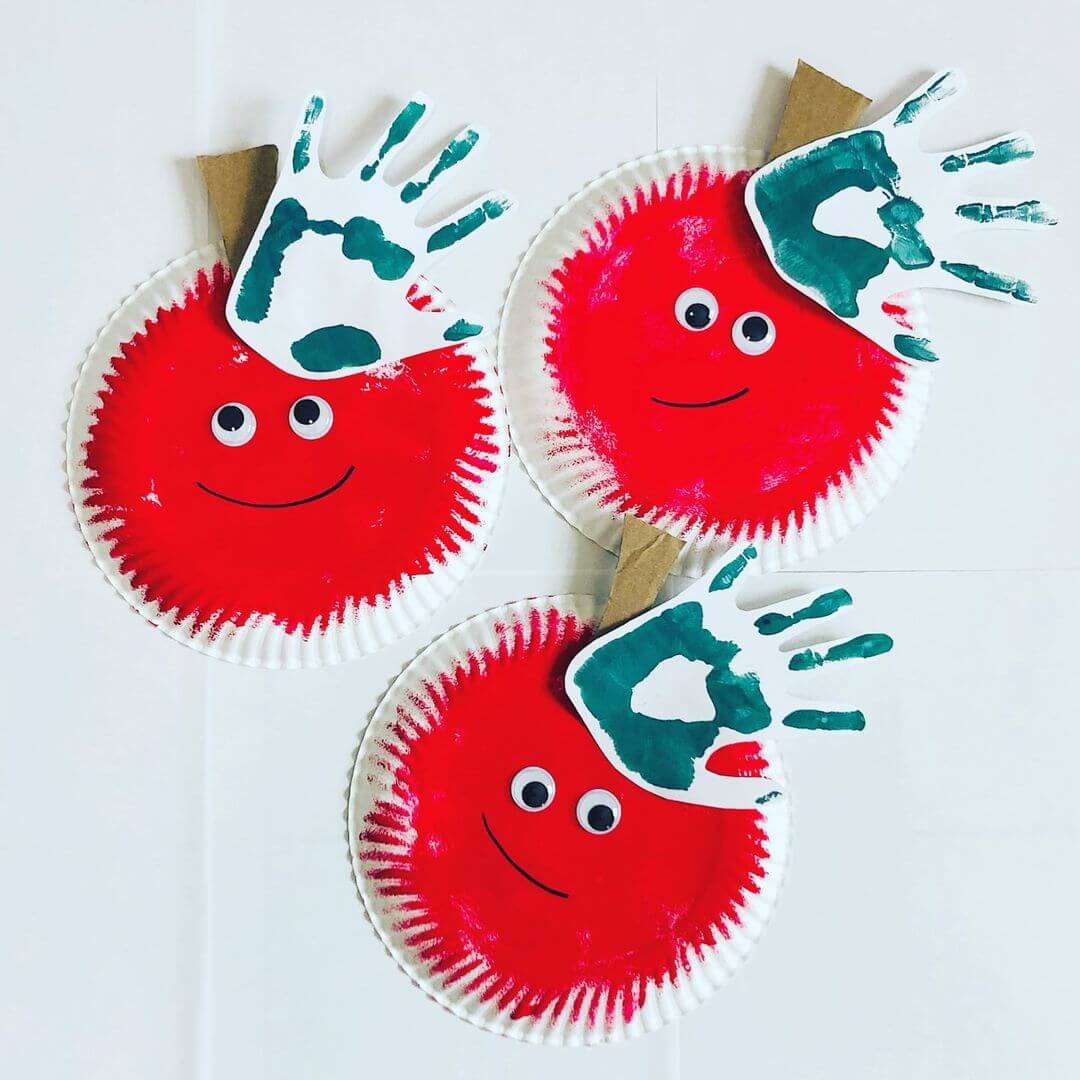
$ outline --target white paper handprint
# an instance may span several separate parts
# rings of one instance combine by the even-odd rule
[[[957,71],[937,74],[890,114],[877,123],[845,134],[826,137],[784,154],[760,169],[746,185],[746,204],[755,227],[779,275],[892,354],[911,360],[934,361],[938,354],[929,340],[914,335],[905,319],[904,295],[922,288],[962,291],[1006,301],[1032,303],[1036,298],[1026,282],[955,257],[957,235],[966,229],[987,227],[1030,228],[1057,224],[1053,216],[1038,200],[973,199],[961,193],[958,182],[974,167],[1011,165],[1034,156],[1033,142],[1027,134],[1015,133],[947,154],[923,152],[919,146],[920,126],[935,108],[962,92],[966,83]]]
[[[781,794],[778,781],[762,776],[730,776],[710,769],[710,759],[726,748],[777,724],[793,730],[859,731],[866,725],[863,713],[854,707],[826,703],[812,696],[813,672],[838,662],[871,659],[891,651],[894,641],[886,634],[870,633],[786,652],[781,647],[810,622],[820,625],[853,602],[846,589],[823,591],[753,610],[737,607],[733,584],[757,553],[750,546],[676,596],[592,641],[570,663],[565,680],[566,692],[597,743],[617,769],[637,784],[669,799],[732,809],[754,807]]]
[[[420,96],[409,101],[353,174],[340,179],[328,178],[319,165],[318,144],[326,107],[322,97],[314,94],[307,104],[273,192],[234,280],[227,308],[228,322],[241,339],[286,371],[309,378],[334,378],[450,345],[477,336],[483,329],[444,302],[424,303],[436,291],[421,277],[446,251],[510,209],[513,203],[506,195],[488,194],[452,216],[427,227],[416,222],[437,180],[471,153],[482,137],[478,129],[467,127],[418,173],[397,187],[384,181],[385,164],[422,122],[430,107]]]

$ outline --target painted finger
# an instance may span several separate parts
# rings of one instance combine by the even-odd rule
[[[946,102],[962,93],[966,88],[966,81],[961,73],[955,70],[947,70],[937,74],[920,87],[892,113],[892,127],[900,128],[921,123]]]
[[[793,709],[782,718],[782,726],[791,729],[804,731],[847,732],[856,732],[864,730],[866,725],[865,716],[861,710],[819,702],[815,702],[806,706]]]
[[[852,605],[852,598],[848,590],[840,588],[811,595],[803,595],[782,603],[769,605],[770,610],[755,618],[754,625],[760,635],[772,636],[784,633],[809,620],[816,620],[829,618],[842,608]]]
[[[832,645],[823,650],[808,648],[792,653],[788,661],[788,669],[795,672],[811,671],[832,663],[854,660],[867,660],[886,654],[893,648],[894,642],[889,635],[881,633],[869,633],[859,635]]]
[[[1035,303],[1038,299],[1030,284],[1022,279],[986,269],[974,263],[942,260],[931,271],[924,283],[924,287],[960,292],[1012,303]]]
[[[908,328],[899,329],[888,316],[872,325],[872,332],[868,336],[883,348],[906,360],[921,363],[937,362],[941,357],[938,346],[927,337]]]
[[[312,94],[305,107],[291,145],[290,161],[293,174],[301,173],[314,161],[317,166],[319,159],[318,149],[325,109],[325,100],[321,94]]]
[[[957,206],[955,212],[963,225],[979,228],[1030,229],[1058,225],[1057,216],[1042,202],[1034,199],[1020,201],[1013,198],[1001,198],[966,202]]]
[[[513,202],[508,195],[492,193],[476,201],[454,218],[435,224],[428,232],[426,249],[429,254],[439,253],[462,241],[486,224],[503,216],[513,207]]]
[[[725,555],[722,563],[713,575],[709,585],[709,592],[723,591],[731,588],[739,577],[747,568],[753,559],[757,558],[758,553],[754,545],[748,545],[738,552],[730,551]]]
[[[437,156],[403,184],[400,190],[401,201],[405,203],[413,203],[425,196],[438,178],[463,161],[475,149],[481,138],[481,133],[474,128],[468,127],[457,134]]]
[[[370,181],[375,178],[388,160],[395,154],[421,123],[429,110],[429,103],[424,96],[418,94],[412,96],[387,128],[378,142],[365,157],[363,163],[356,171],[362,181]]]
[[[857,329],[884,349],[906,360],[920,363],[935,362],[940,359],[939,347],[919,331],[920,317],[910,318],[912,310],[922,306],[917,294],[918,289],[928,286],[925,269],[912,274],[908,290],[899,293],[888,287],[868,290],[865,307],[865,316]]]
[[[1036,154],[1034,144],[1030,135],[1020,132],[1015,132],[1001,137],[945,154],[937,155],[939,167],[944,173],[955,174],[974,166],[984,165],[1001,166],[1012,164],[1030,159]]]

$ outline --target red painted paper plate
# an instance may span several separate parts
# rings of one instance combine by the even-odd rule
[[[452,347],[345,379],[315,382],[280,370],[242,343],[226,325],[225,306],[229,277],[216,246],[180,258],[140,287],[110,320],[89,355],[75,387],[67,433],[69,485],[78,521],[94,558],[110,582],[140,614],[179,642],[226,660],[266,667],[315,667],[371,652],[417,627],[456,587],[480,555],[490,532],[502,486],[507,443],[501,398],[490,356],[475,343]],[[437,308],[438,296],[412,296],[413,306]]]
[[[562,208],[532,243],[509,290],[501,327],[499,359],[514,444],[538,488],[570,523],[607,549],[616,551],[623,515],[635,514],[687,541],[676,570],[695,575],[734,542],[753,542],[763,571],[787,566],[826,548],[853,528],[888,491],[911,452],[928,397],[930,369],[893,357],[786,284],[774,271],[744,209],[743,188],[760,156],[738,149],[704,147],[666,151],[627,164],[594,181]],[[924,316],[917,295],[898,316],[920,335]]]
[[[736,971],[756,940],[773,906],[786,855],[789,822],[786,798],[749,810],[723,810],[667,800],[631,783],[609,763],[564,695],[565,666],[591,634],[597,611],[592,599],[574,596],[521,601],[474,617],[437,640],[410,664],[381,701],[365,733],[356,760],[350,793],[349,832],[355,878],[369,917],[391,954],[419,987],[458,1016],[490,1031],[531,1042],[570,1045],[618,1040],[653,1030],[704,1001]],[[781,776],[774,748],[747,741],[733,767],[741,775]]]

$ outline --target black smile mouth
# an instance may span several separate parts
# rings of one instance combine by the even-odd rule
[[[569,894],[549,886],[540,881],[529,873],[510,856],[493,833],[487,820],[486,815],[482,813],[482,821],[488,836],[496,848],[509,864],[529,882],[548,893],[561,898],[568,898]]]
[[[211,489],[200,481],[196,481],[196,485],[199,489],[208,494],[227,502],[246,507],[265,509],[282,509],[300,506],[314,502],[332,494],[340,488],[349,480],[355,469],[355,465],[350,465],[343,475],[331,486],[320,492],[300,499],[283,502],[256,502],[248,501],[229,496]]]
[[[749,391],[749,387],[745,387],[734,393],[720,398],[698,402],[680,402],[661,399],[654,396],[650,398],[653,402],[664,406],[678,408],[707,408],[732,402],[746,395]]]

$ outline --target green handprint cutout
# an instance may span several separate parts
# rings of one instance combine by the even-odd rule
[[[338,377],[380,362],[395,361],[455,345],[481,333],[483,328],[454,309],[423,275],[441,254],[504,214],[512,205],[506,197],[488,194],[447,219],[423,226],[416,222],[437,181],[467,158],[481,138],[476,128],[465,128],[420,173],[397,186],[384,182],[383,166],[420,125],[428,110],[426,102],[414,98],[401,109],[362,166],[341,180],[328,178],[319,165],[318,138],[325,119],[325,101],[314,94],[304,110],[283,169],[231,289],[227,309],[228,322],[240,338],[285,371],[307,377]]]
[[[783,651],[787,635],[812,619],[821,621],[828,637],[829,620],[853,602],[846,589],[836,589],[771,605],[765,612],[744,610],[736,601],[734,584],[757,554],[750,546],[678,596],[591,642],[569,665],[565,681],[567,693],[594,738],[620,772],[652,791],[685,801],[727,807],[755,807],[776,796],[775,778],[724,775],[709,768],[713,753],[727,744],[768,729],[777,718],[783,727],[812,731],[860,731],[866,726],[862,711],[806,700],[802,687],[820,667],[842,661],[864,661],[889,653],[894,643],[887,634],[865,634],[826,641],[824,650]]]
[[[920,124],[932,111],[964,88],[958,72],[940,73],[880,122],[847,134],[831,136],[792,151],[765,165],[747,184],[746,200],[751,219],[776,269],[784,279],[888,351],[907,360],[934,361],[938,355],[928,339],[912,331],[905,296],[920,288],[948,289],[1030,304],[1036,298],[1027,282],[947,256],[958,232],[967,227],[1029,228],[1056,224],[1056,220],[1037,199],[1001,205],[983,200],[960,202],[950,192],[953,177],[973,167],[1001,167],[1030,158],[1034,153],[1030,138],[1019,133],[949,154],[924,154],[918,144]],[[871,208],[863,210],[856,199],[837,200],[846,192],[864,192],[871,197]]]
[[[865,131],[831,140],[763,175],[757,185],[756,205],[773,242],[774,261],[784,274],[817,291],[834,315],[853,319],[859,314],[858,297],[868,282],[882,274],[891,258],[905,270],[930,266],[934,258],[917,225],[925,213],[914,201],[899,194],[900,170],[888,154],[882,134],[876,131]],[[820,232],[814,224],[814,214],[825,201],[850,188],[883,192],[888,200],[876,213],[893,238],[887,246],[879,247],[866,240]]]

